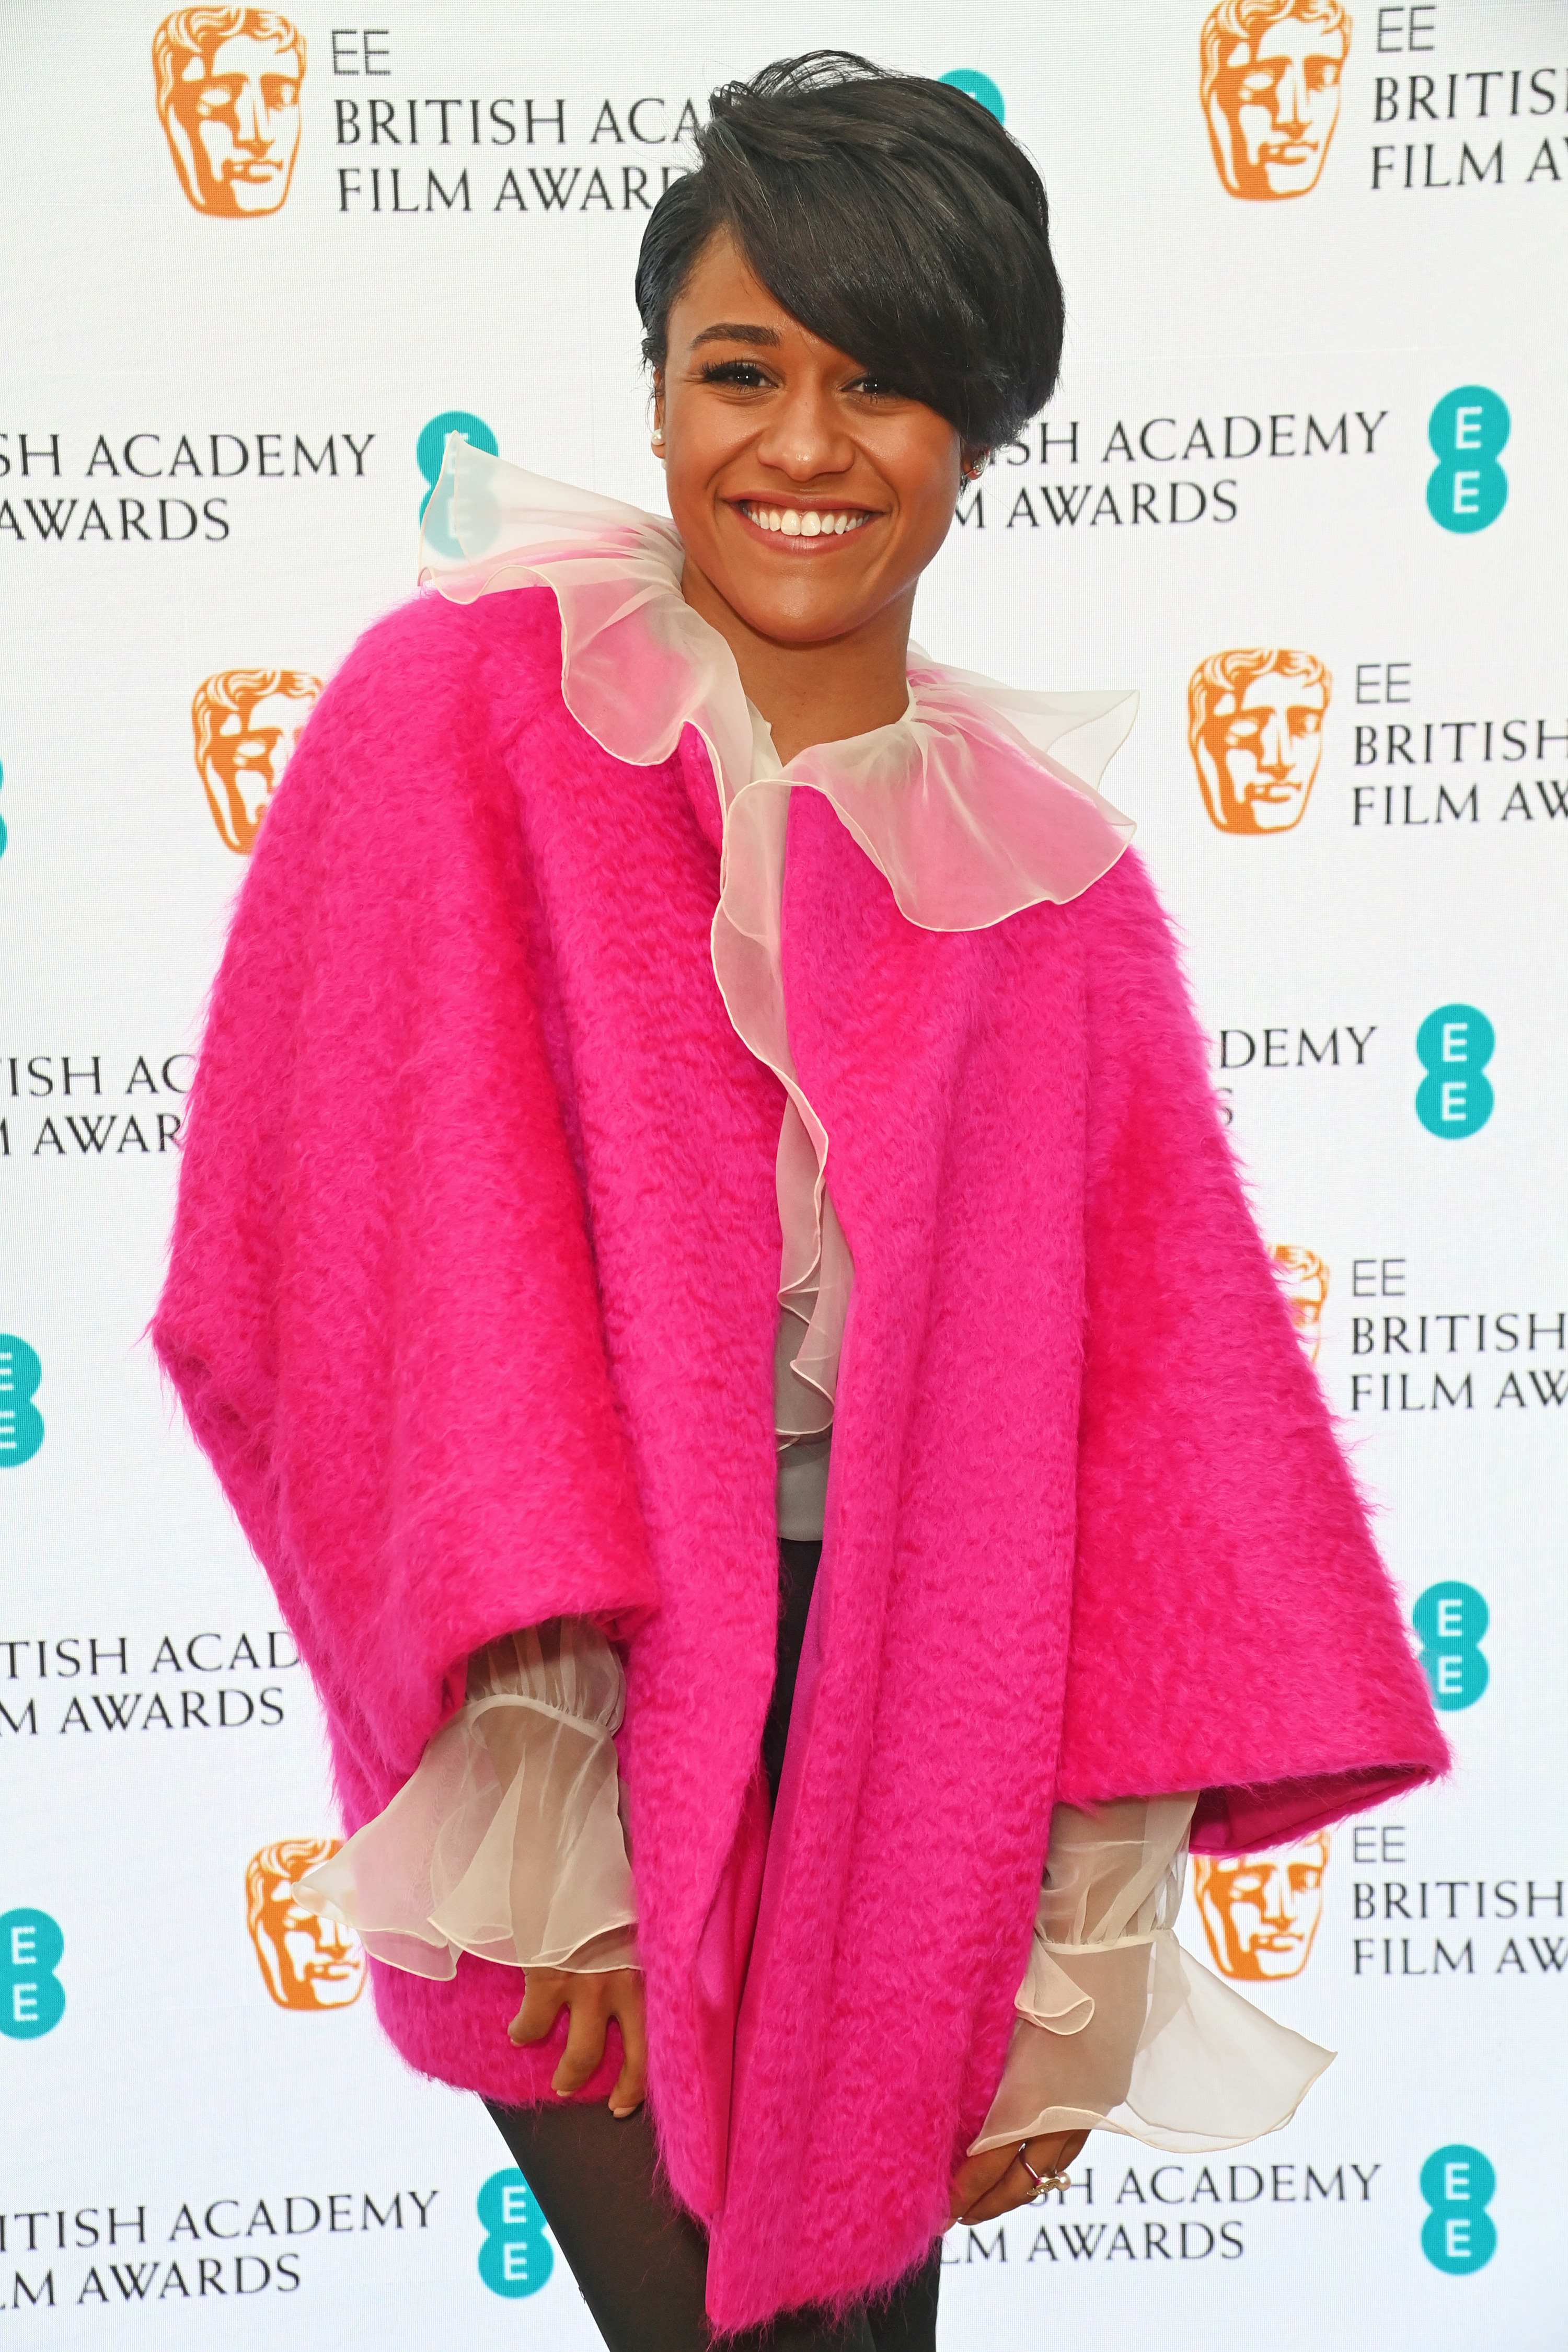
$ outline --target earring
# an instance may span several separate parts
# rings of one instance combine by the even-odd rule
[[[651,436],[652,444],[657,446],[661,446],[665,439],[663,428],[655,427]]]

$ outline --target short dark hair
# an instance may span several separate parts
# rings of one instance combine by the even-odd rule
[[[886,70],[852,53],[824,49],[772,63],[750,81],[729,83],[711,94],[710,121],[695,134],[700,167],[671,184],[653,211],[643,237],[635,285],[648,363],[665,365],[669,311],[712,234],[728,228],[756,276],[804,326],[949,420],[972,448],[1006,443],[1048,399],[1058,377],[1064,303],[1049,246],[1046,192],[1030,158],[987,110],[953,85]]]

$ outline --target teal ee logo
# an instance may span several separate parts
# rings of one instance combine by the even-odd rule
[[[1433,409],[1428,426],[1428,441],[1438,460],[1427,481],[1426,504],[1435,521],[1450,532],[1468,533],[1485,530],[1500,515],[1508,498],[1508,478],[1498,459],[1509,438],[1511,422],[1507,405],[1497,394],[1481,385],[1466,385],[1446,394]]]
[[[58,2023],[66,2006],[65,1990],[56,1973],[64,1950],[64,1937],[57,1922],[44,1911],[18,1907],[0,1916],[0,2032],[13,2039],[33,2039],[48,2032]]]
[[[45,1432],[43,1419],[31,1401],[41,1381],[40,1358],[27,1343],[12,1334],[0,1333],[0,1468],[17,1466],[31,1459],[42,1444]]]
[[[4,856],[7,844],[7,832],[4,818],[0,816],[0,856]],[[4,782],[4,765],[0,762],[0,783]]]
[[[1454,1003],[1440,1007],[1426,1017],[1417,1033],[1415,1052],[1426,1074],[1415,1094],[1415,1108],[1422,1124],[1434,1135],[1458,1139],[1472,1135],[1486,1124],[1494,1108],[1494,1090],[1483,1073],[1495,1050],[1495,1032],[1486,1015],[1471,1005]]]
[[[1485,1694],[1489,1679],[1489,1666],[1479,1645],[1489,1629],[1489,1612],[1481,1593],[1464,1582],[1448,1581],[1432,1585],[1418,1597],[1413,1611],[1413,1622],[1421,1643],[1420,1662],[1428,1679],[1435,1706],[1441,1711],[1458,1711],[1472,1706]]]
[[[992,79],[973,68],[959,68],[942,74],[940,79],[942,83],[958,89],[989,111],[1000,124],[1005,121],[1005,109],[1002,91]]]
[[[439,413],[426,423],[417,436],[416,454],[417,466],[426,486],[419,509],[426,540],[439,553],[454,557],[463,551],[451,529],[451,516],[442,509],[449,504],[449,493],[444,493],[434,512],[426,517],[440,477],[448,433],[462,433],[471,446],[499,456],[499,445],[493,431],[482,419],[468,412],[451,411]]]
[[[1486,2210],[1496,2190],[1496,2175],[1488,2158],[1475,2147],[1455,2143],[1437,2149],[1426,2161],[1420,2174],[1420,2192],[1431,2210],[1421,2230],[1422,2249],[1428,2261],[1443,2272],[1460,2275],[1480,2269],[1490,2258],[1498,2243],[1496,2228]]]
[[[478,2215],[486,2233],[478,2256],[479,2273],[487,2287],[502,2297],[521,2298],[536,2293],[546,2284],[553,2266],[553,2251],[544,2231],[542,2217],[521,2170],[510,2167],[492,2175],[480,2189],[477,2202]]]

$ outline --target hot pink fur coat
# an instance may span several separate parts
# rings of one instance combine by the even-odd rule
[[[1222,1852],[1282,1840],[1429,1779],[1447,1755],[1352,1481],[1241,1194],[1164,919],[1132,854],[1082,895],[970,933],[916,929],[825,800],[800,790],[790,804],[783,941],[791,1040],[804,1087],[833,1138],[830,1184],[855,1264],[819,1588],[773,1834],[758,1756],[776,1638],[773,1363],[780,1244],[773,1171],[784,1097],[729,1024],[708,958],[721,835],[712,770],[695,733],[657,768],[610,759],[565,711],[555,603],[537,589],[408,606],[368,633],[321,699],[262,832],[216,983],[196,1081],[157,1349],[277,1591],[326,1709],[346,1826],[382,1809],[463,1695],[466,1655],[502,1632],[564,1612],[592,1615],[628,1642],[624,1766],[647,1970],[652,2114],[673,2189],[710,2230],[710,2312],[727,2329],[892,2282],[945,2225],[948,2177],[995,2090],[1027,1952],[1052,1805],[1202,1788],[1194,1844]],[[416,2067],[506,2102],[542,2099],[560,2049],[510,2046],[517,1973],[465,1956],[450,1984],[375,1969],[381,2018]]]

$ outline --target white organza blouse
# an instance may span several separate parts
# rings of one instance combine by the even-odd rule
[[[595,1628],[567,1619],[491,1644],[470,1660],[468,1703],[432,1740],[418,1769],[386,1810],[295,1887],[297,1900],[355,1929],[374,1957],[429,1978],[451,1978],[460,1950],[508,1965],[597,1971],[637,1963],[633,1881],[621,1818],[614,1738],[625,1696],[619,1659]],[[1049,2132],[1101,2127],[1182,2154],[1233,2147],[1283,2126],[1333,2055],[1268,2017],[1193,1958],[1175,1938],[1194,1793],[1053,1811],[1047,1863],[1003,2078],[971,2153]]]
[[[636,1906],[623,1822],[614,1733],[621,1722],[626,1688],[620,1661],[600,1633],[585,1622],[564,1618],[507,1635],[468,1658],[466,1704],[431,1739],[416,1771],[382,1813],[297,1885],[301,1902],[354,1927],[372,1955],[414,1974],[452,1978],[459,1950],[510,1966],[605,1969],[635,1963]]]
[[[1098,796],[1098,778],[1131,722],[1131,697],[1023,695],[911,656],[910,709],[896,724],[780,764],[766,722],[746,699],[729,648],[679,595],[680,544],[667,522],[508,467],[454,437],[426,518],[424,576],[462,599],[525,583],[550,584],[562,606],[564,694],[574,716],[614,756],[643,763],[668,758],[689,722],[711,752],[723,824],[721,895],[711,936],[714,974],[734,1027],[786,1088],[776,1177],[783,1242],[774,1378],[780,1536],[821,1537],[837,1363],[854,1269],[826,1186],[830,1139],[798,1084],[784,1024],[780,921],[788,795],[797,786],[826,793],[910,919],[935,929],[977,929],[1032,902],[1074,897],[1106,867],[1105,824],[1086,829],[1076,814],[1090,803],[1121,845],[1131,826]],[[372,1956],[416,1974],[450,1979],[461,1951],[511,1967],[604,1970],[637,1963],[635,1896],[614,1744],[626,1697],[621,1661],[592,1624],[561,1620],[506,1634],[469,1658],[466,1700],[388,1807],[295,1886],[299,1902],[355,1929]],[[1174,1936],[1195,1793],[1055,1809],[1031,1950],[1001,2084],[971,2153],[1054,2130],[1105,2127],[1178,2153],[1232,2147],[1282,2126],[1332,2056],[1256,2009],[1184,1950]]]

